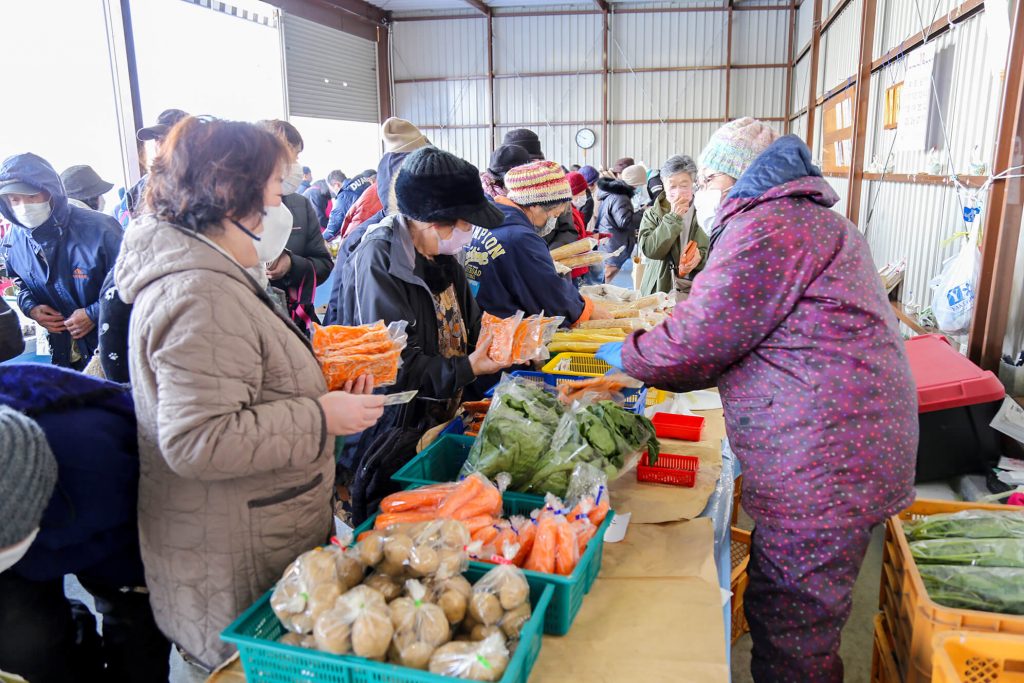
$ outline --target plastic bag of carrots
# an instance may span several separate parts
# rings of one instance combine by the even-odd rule
[[[320,363],[329,390],[339,390],[349,381],[358,379],[361,375],[373,375],[375,387],[395,384],[401,363],[401,355],[407,345],[406,321],[399,321],[386,326],[382,320],[372,324],[352,327],[335,325],[326,327],[315,324],[312,339],[313,352]]]
[[[488,332],[493,335],[488,354],[493,361],[504,363],[525,364],[535,360],[545,360],[551,356],[546,346],[552,341],[557,330],[564,320],[564,317],[546,317],[541,314],[526,317],[524,313],[520,311],[512,317],[502,319],[487,313],[483,313],[481,325],[481,336]]]
[[[461,521],[471,532],[489,525],[502,513],[502,496],[497,487],[481,474],[473,474],[458,482],[431,485],[403,491],[385,497],[380,504],[381,511],[375,521],[374,529],[383,529],[394,524],[426,522],[439,519],[452,519]]]

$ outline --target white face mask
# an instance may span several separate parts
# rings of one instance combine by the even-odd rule
[[[538,234],[542,237],[544,237],[551,233],[555,228],[557,224],[558,217],[551,217],[549,216],[543,226],[537,229]]]
[[[39,531],[38,527],[24,540],[14,545],[4,549],[0,549],[0,573],[5,571],[22,559],[29,549],[34,541]]]
[[[574,207],[578,209],[582,209],[586,205],[587,199],[586,195],[582,194],[572,199],[572,203]]]
[[[303,180],[303,175],[302,166],[297,163],[292,163],[287,167],[282,183],[282,190],[284,194],[291,194],[295,192]]]
[[[289,209],[283,203],[277,206],[264,206],[263,231],[260,240],[254,242],[257,254],[261,262],[271,263],[277,259],[283,251],[293,228],[293,217]]]
[[[693,194],[693,204],[697,221],[701,229],[708,233],[712,228],[717,210],[721,202],[722,194],[722,190],[712,189],[699,190]]]
[[[26,204],[25,203],[12,207],[12,211],[18,223],[31,230],[43,225],[51,215],[51,208],[49,202]]]
[[[456,255],[463,251],[463,249],[471,243],[473,238],[473,230],[464,231],[457,228],[453,228],[451,237],[444,239],[434,231],[437,237],[438,254],[443,255]]]

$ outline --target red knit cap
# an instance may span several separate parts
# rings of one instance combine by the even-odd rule
[[[567,175],[571,191],[574,196],[584,193],[587,189],[588,185],[586,180],[581,173],[574,171]]]

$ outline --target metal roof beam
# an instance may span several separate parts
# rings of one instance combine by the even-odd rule
[[[465,0],[465,2],[480,12],[485,16],[491,16],[493,10],[482,0]]]

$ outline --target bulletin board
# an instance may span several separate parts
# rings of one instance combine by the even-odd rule
[[[847,173],[850,167],[853,148],[852,144],[854,125],[854,109],[856,90],[854,86],[833,97],[823,104],[823,142],[822,155],[823,171],[835,173]]]

